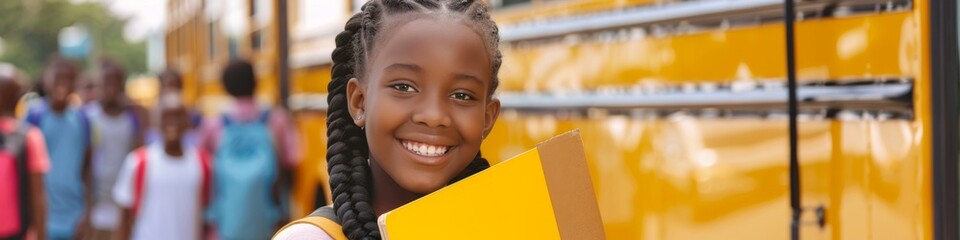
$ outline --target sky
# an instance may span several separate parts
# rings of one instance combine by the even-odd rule
[[[124,31],[125,38],[134,41],[143,40],[150,32],[162,30],[166,21],[166,6],[167,0],[71,0],[74,2],[80,2],[91,1],[104,3],[117,16],[129,18],[130,20]]]
[[[124,37],[129,41],[140,41],[145,40],[152,34],[165,32],[167,21],[167,0],[69,0],[75,2],[83,2],[90,1],[103,3],[117,16],[129,19],[124,31]],[[245,30],[244,0],[212,0],[207,2],[205,16],[215,16],[219,20],[227,34],[238,35]],[[164,64],[163,55],[163,45],[148,44],[148,67],[155,72],[162,68]]]
[[[125,37],[129,40],[136,41],[143,40],[150,32],[164,31],[167,21],[166,9],[167,5],[167,0],[71,0],[75,2],[90,1],[96,1],[104,3],[117,16],[130,18],[130,20],[125,29]],[[206,15],[211,16],[220,16],[224,27],[228,34],[237,34],[243,31],[244,27],[244,1],[232,0],[216,0],[208,2]]]

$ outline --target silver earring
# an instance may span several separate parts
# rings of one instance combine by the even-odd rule
[[[360,114],[362,115],[358,115],[356,118],[357,121],[359,121],[363,119],[364,115]],[[365,129],[365,127],[364,126],[360,126],[361,131],[364,131]]]

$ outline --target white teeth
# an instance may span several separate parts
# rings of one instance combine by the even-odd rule
[[[419,155],[431,157],[440,156],[446,153],[449,147],[444,146],[440,146],[430,145],[422,143],[403,141],[402,145],[409,150]]]

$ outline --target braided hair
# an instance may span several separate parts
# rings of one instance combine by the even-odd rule
[[[501,62],[501,55],[498,49],[499,36],[497,27],[487,12],[485,4],[480,0],[371,0],[362,6],[361,11],[348,20],[343,31],[336,36],[336,48],[332,53],[332,79],[328,86],[327,134],[328,138],[327,160],[335,212],[341,223],[344,234],[351,239],[380,239],[376,215],[371,203],[372,180],[368,163],[369,149],[363,130],[355,124],[348,110],[347,103],[346,88],[350,79],[363,77],[367,54],[372,51],[385,19],[408,14],[429,14],[436,13],[459,16],[468,22],[482,36],[491,57],[492,83],[487,97],[491,99],[499,81],[497,75]],[[489,163],[478,153],[470,164],[458,175],[451,182],[457,181],[489,167]]]

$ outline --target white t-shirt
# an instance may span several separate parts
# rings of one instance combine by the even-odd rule
[[[132,239],[139,240],[156,239],[160,240],[175,239],[197,239],[201,237],[202,217],[201,196],[203,171],[197,150],[192,147],[185,149],[184,156],[179,158],[170,156],[164,152],[162,143],[154,143],[147,147],[147,164],[141,202],[135,220],[132,232]],[[117,204],[125,208],[131,208],[134,204],[135,175],[137,166],[136,152],[127,155],[113,190],[114,199]]]
[[[104,112],[99,104],[93,104],[86,109],[94,133],[93,172],[95,183],[95,203],[91,218],[92,225],[97,229],[110,230],[115,229],[119,221],[119,210],[112,198],[112,191],[123,162],[126,156],[134,146],[135,125],[130,113],[124,112],[118,116],[111,116]]]

